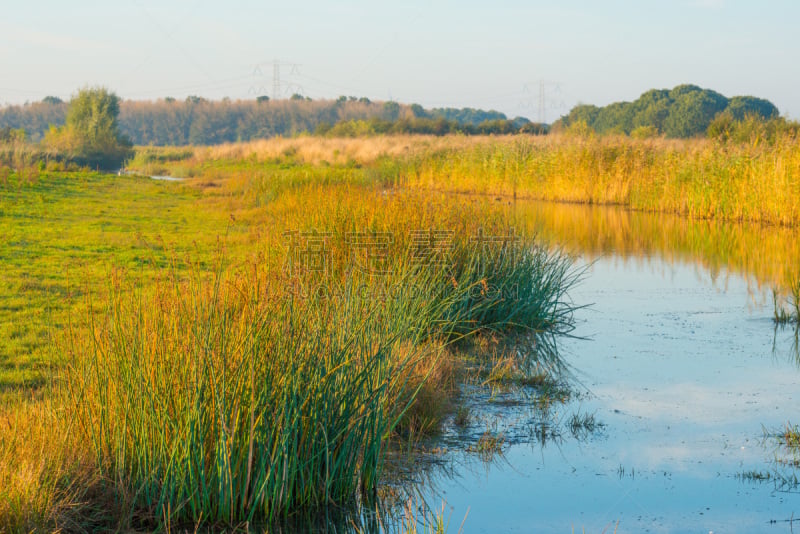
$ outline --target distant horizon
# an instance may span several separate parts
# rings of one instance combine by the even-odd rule
[[[233,102],[251,102],[262,96],[268,96],[270,101],[276,101],[271,95],[257,95],[235,98],[225,96],[217,98],[210,98],[195,94],[188,94],[183,97],[177,97],[170,95],[147,98],[126,98],[115,91],[110,87],[101,85],[97,87],[104,87],[118,95],[123,102],[157,102],[171,98],[177,101],[184,101],[189,98],[196,97],[212,102],[221,102],[227,99]],[[483,108],[475,106],[449,106],[445,105],[432,107],[423,106],[426,110],[441,109],[472,109],[489,112],[497,112],[504,113],[509,121],[518,118],[526,119],[534,123],[538,122],[535,115],[511,115],[499,109],[489,108]],[[20,106],[40,102],[49,97],[56,97],[67,103],[78,90],[77,88],[70,96],[62,96],[54,94],[48,94],[38,100],[19,103],[0,103],[0,108],[11,106]],[[750,96],[758,98],[764,98],[759,95],[738,95],[721,93],[712,87],[704,87],[690,82],[686,82],[678,85],[696,85],[704,89],[715,91],[729,98],[733,97]],[[335,101],[342,96],[360,98],[364,98],[366,95],[350,94],[331,97],[312,98],[312,100],[326,102]],[[630,100],[616,100],[603,105],[596,104],[589,102],[577,102],[574,107],[580,105],[594,105],[600,107],[618,103],[628,103],[637,99],[640,95]],[[366,96],[371,102],[395,102],[402,105],[408,105],[419,104],[416,102],[406,102],[395,100],[386,100],[378,98],[373,99]],[[572,107],[562,114],[547,121],[546,124],[551,124],[567,115]],[[643,92],[654,90],[669,90],[675,87],[652,87]],[[277,101],[291,101],[291,96],[281,97]],[[795,120],[781,112],[780,116],[791,120]],[[296,93],[306,97],[302,93]]]
[[[227,96],[233,100],[300,93],[313,99],[334,99],[341,94],[421,105],[426,108],[463,107],[500,111],[510,117],[523,116],[535,121],[552,122],[578,104],[604,106],[613,102],[634,100],[645,91],[690,83],[731,96],[754,96],[772,101],[786,118],[800,117],[800,72],[790,67],[800,54],[794,26],[800,18],[800,5],[784,0],[757,7],[737,0],[681,0],[671,3],[615,1],[598,5],[587,0],[572,0],[554,7],[548,3],[504,0],[489,8],[474,1],[441,0],[433,4],[414,0],[398,5],[349,1],[332,5],[316,0],[299,5],[260,3],[240,0],[223,8],[206,0],[181,0],[171,3],[142,0],[123,4],[69,3],[43,0],[6,6],[0,25],[0,104],[13,104],[38,101],[49,94],[67,100],[79,87],[103,85],[128,101],[195,95],[215,101]]]

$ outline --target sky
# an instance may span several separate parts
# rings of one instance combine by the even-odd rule
[[[52,95],[67,99],[83,86],[106,86],[125,99],[144,100],[195,95],[211,99],[251,99],[261,94],[285,98],[296,92],[315,99],[349,95],[436,107],[475,107],[551,122],[579,103],[600,105],[637,98],[645,90],[691,83],[731,96],[751,95],[769,99],[788,117],[800,118],[800,38],[800,1],[738,2],[730,0],[618,1],[539,1],[409,0],[398,2],[344,0],[336,3],[311,0],[292,2],[182,0],[84,1],[28,0],[4,4],[0,18],[0,104],[18,104]]]

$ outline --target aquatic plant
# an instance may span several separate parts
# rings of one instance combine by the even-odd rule
[[[219,271],[209,280],[198,274],[185,281],[171,273],[148,293],[115,277],[104,305],[98,312],[90,302],[85,326],[70,332],[71,362],[67,379],[72,407],[96,455],[99,469],[130,508],[131,520],[157,522],[172,520],[235,522],[273,519],[329,502],[346,504],[373,494],[380,475],[382,443],[414,398],[415,392],[405,395],[412,369],[422,356],[437,357],[429,346],[401,343],[406,336],[427,326],[436,310],[421,292],[410,291],[399,305],[381,306],[359,296],[356,285],[346,285],[342,298],[329,301],[311,295],[309,302],[280,295],[280,281],[252,267],[230,275]]]
[[[505,438],[502,432],[497,432],[487,429],[480,437],[477,442],[468,446],[466,451],[476,453],[485,461],[491,461],[497,454],[502,454],[502,449],[505,442]]]
[[[348,270],[347,233],[330,225],[330,264],[326,274],[306,270],[293,275],[253,263],[207,276],[197,273],[187,280],[170,272],[148,292],[126,284],[124,275],[114,278],[101,310],[92,312],[70,341],[71,363],[68,376],[72,405],[101,472],[124,503],[129,524],[264,521],[270,522],[335,504],[346,507],[367,504],[374,498],[381,475],[386,441],[394,433],[429,432],[441,419],[442,400],[426,393],[429,387],[435,390],[448,375],[439,376],[444,344],[479,331],[568,332],[572,325],[565,291],[573,281],[568,257],[531,244],[520,262],[496,257],[485,247],[455,242],[451,266],[413,262],[413,251],[390,248],[391,272],[386,279]],[[488,279],[495,288],[516,283],[520,295],[484,295]],[[395,289],[385,298],[375,298],[386,284]],[[298,283],[312,290],[296,291]],[[405,217],[403,210],[389,216]]]
[[[743,481],[760,482],[772,482],[777,490],[784,491],[796,491],[800,483],[797,472],[800,467],[800,431],[797,426],[787,422],[783,428],[777,429],[763,429],[764,446],[771,446],[773,456],[769,463],[770,467],[768,471],[753,470],[738,474],[737,478]]]
[[[594,433],[603,427],[603,423],[597,421],[594,413],[582,412],[578,411],[570,416],[566,424],[567,427],[576,439],[582,439]]]
[[[773,296],[774,312],[773,319],[777,326],[792,323],[798,323],[800,320],[800,278],[795,278],[790,284],[785,296],[780,294],[779,290],[773,289]]]
[[[784,444],[787,449],[794,452],[800,452],[800,427],[787,423],[782,433]]]

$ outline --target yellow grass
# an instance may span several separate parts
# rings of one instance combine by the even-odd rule
[[[87,527],[86,517],[81,518],[81,503],[93,492],[96,498],[101,493],[100,480],[92,470],[87,448],[76,431],[74,421],[60,405],[60,399],[52,398],[44,399],[39,398],[22,401],[14,406],[0,411],[0,532],[34,532],[48,527],[57,530],[72,531]]]
[[[705,219],[743,220],[792,226],[800,223],[800,143],[792,137],[779,138],[774,144],[721,144],[705,140],[638,140],[625,137],[579,137],[554,135],[542,139],[521,136],[493,139],[458,148],[429,151],[410,160],[403,172],[403,183],[415,187],[465,193],[479,193],[536,199],[598,204],[617,204],[644,211],[676,213],[694,218]]]
[[[676,213],[694,218],[712,218],[753,221],[793,226],[800,220],[800,144],[792,137],[779,138],[774,143],[726,144],[708,140],[633,139],[619,136],[578,136],[563,134],[544,136],[380,136],[365,138],[332,139],[312,137],[282,138],[193,149],[193,155],[183,164],[172,168],[173,173],[196,173],[198,167],[211,166],[221,161],[249,161],[255,163],[283,161],[315,165],[372,165],[379,161],[391,161],[391,167],[385,173],[388,181],[408,187],[595,204],[620,204],[639,210]]]
[[[363,165],[370,164],[383,157],[405,157],[412,153],[423,151],[436,151],[444,149],[464,148],[488,141],[487,136],[452,136],[399,135],[395,136],[378,136],[366,138],[328,138],[305,136],[290,138],[277,137],[270,139],[200,148],[196,149],[195,156],[199,161],[226,159],[247,159],[255,157],[257,161],[277,159],[293,156],[299,162],[317,165],[326,162],[330,164],[345,164],[353,162]]]

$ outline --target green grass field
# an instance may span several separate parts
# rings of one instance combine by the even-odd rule
[[[48,351],[49,332],[63,328],[70,295],[79,296],[87,285],[103,279],[113,266],[146,271],[154,264],[164,264],[171,253],[191,250],[197,243],[199,250],[212,249],[217,235],[225,232],[226,220],[223,215],[197,209],[200,196],[196,190],[173,183],[159,182],[143,178],[82,172],[69,173],[43,173],[33,182],[15,180],[13,175],[5,185],[0,184],[0,228],[3,238],[0,242],[0,257],[3,273],[0,283],[0,385],[4,391],[26,385],[38,385],[48,376],[47,369],[57,356]]]

